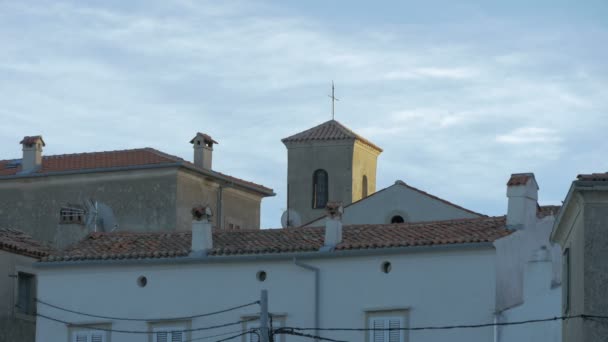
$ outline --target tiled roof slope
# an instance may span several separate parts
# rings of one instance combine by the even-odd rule
[[[542,206],[538,206],[537,211],[537,217],[541,218],[549,216],[556,216],[561,208],[561,206],[557,205],[546,205]]]
[[[52,173],[56,173],[74,171],[89,171],[99,169],[114,169],[118,170],[122,168],[143,166],[160,167],[169,165],[185,167],[214,176],[224,178],[237,184],[244,185],[254,189],[266,195],[274,195],[273,190],[258,184],[223,174],[219,172],[211,170],[203,170],[195,166],[195,165],[176,156],[170,155],[151,148],[142,148],[138,149],[98,152],[44,156],[43,155],[41,167],[30,174],[35,175],[42,175]],[[19,175],[22,166],[12,167],[7,167],[13,160],[0,160],[0,177],[13,176]]]
[[[580,181],[608,181],[608,173],[594,173],[590,174],[579,174],[576,178]]]
[[[358,140],[382,153],[382,149],[368,140],[358,135],[337,121],[335,120],[330,120],[319,125],[281,140],[283,143],[292,142],[307,142],[314,141],[337,140]]]
[[[8,251],[9,252],[35,258],[40,258],[48,255],[52,253],[53,249],[34,239],[30,236],[23,232],[18,230],[5,228],[0,228],[0,250]]]
[[[505,228],[505,216],[418,223],[371,225],[357,225],[345,226],[343,232],[343,242],[336,246],[336,250],[352,250],[385,248],[491,242],[512,233]],[[121,232],[93,233],[77,244],[65,250],[61,256],[51,256],[44,261],[165,258],[188,256],[191,244],[191,232],[153,233],[139,233]],[[294,252],[310,252],[317,251],[323,246],[324,226],[310,228],[294,228],[232,231],[218,230],[213,231],[214,248],[208,254],[217,256],[289,253]]]

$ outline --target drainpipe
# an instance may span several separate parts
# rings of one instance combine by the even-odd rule
[[[218,188],[217,199],[216,212],[217,210],[216,216],[217,214],[217,228],[219,229],[223,229],[222,208],[223,187],[221,183]]]
[[[493,341],[495,342],[499,342],[499,325],[498,327],[500,313],[495,313],[494,316],[494,327],[493,331],[494,335]]]
[[[293,260],[294,265],[305,269],[314,272],[315,279],[314,312],[314,321],[315,335],[319,337],[319,331],[320,323],[319,325],[320,311],[320,268],[316,267],[306,264],[299,262],[295,256]],[[317,338],[315,341],[319,341]]]

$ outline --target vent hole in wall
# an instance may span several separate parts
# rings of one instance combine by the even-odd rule
[[[147,284],[147,278],[145,276],[141,276],[137,278],[137,283],[139,287],[145,287]]]
[[[265,271],[258,271],[256,275],[257,280],[261,282],[265,281],[267,277],[267,275]]]
[[[391,223],[403,223],[405,222],[403,217],[399,215],[396,215],[391,218]]]
[[[386,261],[382,263],[381,268],[382,272],[386,274],[389,274],[387,273],[391,272],[392,266],[390,262]]]

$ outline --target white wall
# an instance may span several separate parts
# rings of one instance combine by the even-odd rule
[[[151,318],[192,315],[221,309],[258,299],[261,289],[268,289],[270,312],[287,314],[286,325],[291,326],[314,327],[314,273],[295,266],[291,261],[259,261],[255,262],[124,266],[98,266],[50,268],[41,268],[39,274],[39,298],[75,310],[103,315]],[[486,249],[415,253],[394,255],[302,260],[321,269],[321,327],[365,327],[365,310],[408,308],[410,326],[486,323],[493,321],[495,288],[494,249]],[[466,341],[492,341],[493,327],[479,329],[411,332],[409,342]],[[37,327],[37,341],[68,341],[68,330],[65,325],[40,318]],[[192,321],[193,328],[239,320],[242,315],[258,312],[257,306],[238,311]],[[60,311],[39,304],[38,311],[42,314],[72,322],[105,323],[110,321],[97,320]],[[366,341],[364,332],[324,332],[324,336],[354,341]],[[147,323],[116,321],[112,322],[112,329],[147,330]],[[148,336],[112,333],[111,342],[134,341],[148,341]],[[192,338],[241,329],[237,326],[194,334]],[[384,260],[392,262],[392,270],[389,274],[381,273],[381,264]],[[260,282],[255,278],[258,270],[265,270],[268,275],[266,282]],[[147,277],[148,285],[143,288],[137,286],[136,281],[141,274]],[[310,341],[307,339],[289,337],[287,341]]]
[[[421,193],[401,184],[395,184],[368,197],[345,208],[342,219],[344,224],[377,224],[390,223],[391,216],[400,215],[408,222],[415,222],[444,220],[464,218],[475,218],[480,216],[441,201]],[[319,226],[324,224],[324,218],[321,218],[307,225],[309,226]]]

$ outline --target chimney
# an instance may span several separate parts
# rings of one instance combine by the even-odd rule
[[[200,206],[192,208],[192,214],[193,218],[192,225],[192,230],[191,251],[190,256],[206,256],[208,251],[212,249],[213,247],[212,227],[210,222],[212,215],[211,208],[208,206]]]
[[[550,252],[546,246],[542,246],[537,250],[535,251],[532,257],[525,266],[524,281],[524,301],[539,296],[551,288],[553,277],[553,266]]]
[[[23,152],[21,173],[27,173],[32,172],[36,170],[41,167],[42,161],[42,149],[45,145],[41,135],[36,136],[26,136],[22,139],[20,143],[23,147],[22,150]]]
[[[520,173],[518,174],[512,174],[507,184],[508,209],[507,218],[507,227],[511,229],[522,229],[534,227],[537,216],[537,212],[538,186],[533,173]]]
[[[326,215],[327,215],[325,223],[325,235],[324,246],[320,249],[323,251],[329,251],[334,249],[336,245],[342,242],[342,223],[343,207],[341,202],[328,202],[326,206]]]
[[[193,162],[196,167],[212,170],[212,162],[213,144],[219,144],[208,135],[200,132],[192,139],[191,139],[190,143],[193,144],[194,154]]]

